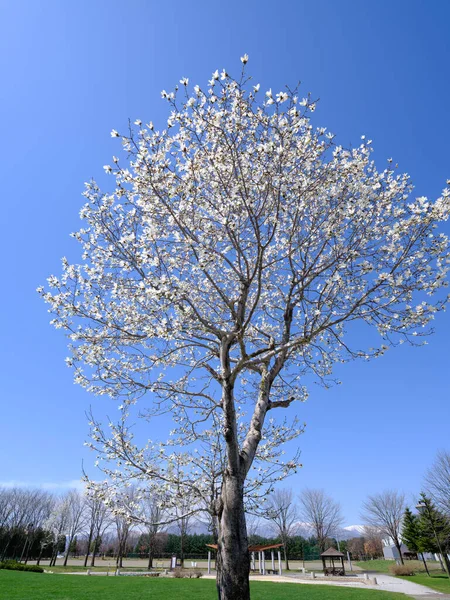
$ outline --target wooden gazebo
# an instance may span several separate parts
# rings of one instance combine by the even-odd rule
[[[333,575],[344,576],[345,574],[344,560],[345,556],[344,554],[331,547],[320,555],[322,560],[324,575],[329,576]],[[327,560],[329,564],[327,567]],[[336,560],[337,564],[334,564]]]
[[[280,544],[258,545],[250,545],[248,548],[251,560],[251,570],[259,572],[261,574],[271,573],[280,575],[282,574],[281,555],[280,549],[283,544],[279,543]],[[208,548],[208,573],[211,573],[211,550],[217,551],[218,548],[216,544],[205,544]],[[266,558],[265,553],[267,550],[271,550],[271,561],[268,567],[266,565]],[[278,557],[278,569],[276,566],[275,550],[277,551]],[[256,563],[258,560],[258,567]]]

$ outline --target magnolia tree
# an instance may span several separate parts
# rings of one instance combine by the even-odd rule
[[[50,277],[48,290],[40,289],[54,316],[53,324],[68,331],[72,343],[69,364],[75,368],[75,380],[90,391],[117,399],[123,415],[118,424],[111,423],[111,437],[94,423],[94,441],[106,463],[117,462],[109,471],[109,494],[114,494],[114,480],[146,479],[167,492],[167,498],[183,489],[193,497],[189,511],[204,509],[205,498],[218,526],[218,586],[221,599],[249,599],[249,560],[244,504],[247,477],[262,485],[266,468],[278,469],[277,480],[298,468],[297,457],[283,460],[281,444],[302,432],[291,416],[294,406],[306,398],[306,376],[328,383],[334,364],[357,358],[370,359],[403,342],[419,343],[447,298],[438,293],[445,284],[449,258],[447,238],[435,228],[448,217],[450,189],[434,202],[423,197],[410,200],[411,181],[390,166],[379,172],[372,161],[370,140],[351,150],[344,149],[325,128],[314,128],[309,119],[316,103],[288,88],[276,94],[253,85],[246,73],[246,54],[240,78],[216,71],[206,87],[191,87],[185,77],[173,93],[162,92],[170,113],[163,130],[137,120],[127,132],[110,134],[121,142],[126,156],[104,167],[115,179],[114,189],[104,193],[93,180],[85,186],[86,203],[80,214],[86,225],[73,235],[82,245],[82,262],[72,265],[64,258],[62,277]],[[175,423],[169,442],[151,441],[139,448],[127,423],[135,402],[148,398],[148,418],[171,412]],[[346,332],[355,321],[379,332],[380,343],[374,348],[356,347]],[[202,445],[218,441],[214,487],[203,471]],[[278,416],[290,406],[288,422]],[[369,336],[356,336],[360,343]]]

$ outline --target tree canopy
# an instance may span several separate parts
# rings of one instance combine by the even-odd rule
[[[94,441],[105,459],[121,463],[107,472],[123,482],[123,475],[157,481],[171,492],[180,485],[194,493],[192,506],[203,502],[217,517],[223,531],[238,513],[241,535],[219,537],[219,548],[232,544],[223,551],[247,568],[244,514],[237,499],[243,497],[245,480],[256,459],[265,464],[255,470],[254,488],[263,487],[265,469],[270,470],[269,484],[298,468],[298,456],[283,460],[279,446],[302,433],[301,424],[277,418],[278,411],[306,398],[305,376],[312,373],[324,384],[331,377],[334,364],[357,358],[369,359],[402,342],[416,343],[431,330],[431,321],[447,299],[438,291],[445,286],[449,259],[447,236],[434,230],[448,216],[450,191],[447,187],[435,202],[423,197],[411,200],[412,181],[390,164],[379,172],[371,158],[371,140],[363,139],[359,146],[349,150],[336,143],[334,134],[310,122],[317,103],[308,95],[302,99],[297,88],[265,92],[246,75],[247,54],[242,57],[243,69],[238,79],[217,70],[204,89],[183,77],[174,92],[161,92],[170,109],[163,129],[137,119],[126,132],[111,131],[122,144],[125,155],[104,168],[115,180],[112,191],[103,192],[94,180],[85,185],[86,204],[80,212],[85,224],[74,236],[82,246],[82,262],[74,265],[64,258],[62,276],[49,278],[50,291],[40,290],[54,315],[53,325],[69,332],[75,380],[92,392],[119,399],[122,421],[112,426],[109,440],[94,422]],[[169,445],[136,447],[126,420],[132,404],[145,395],[151,399],[148,416],[171,411],[176,425]],[[206,438],[214,440],[216,490],[204,480],[204,463],[178,447],[205,443]],[[377,347],[355,347],[346,331],[357,320],[379,331],[381,338]]]

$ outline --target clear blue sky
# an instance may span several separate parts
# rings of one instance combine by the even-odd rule
[[[103,183],[103,167],[117,150],[109,131],[126,127],[128,117],[158,120],[164,116],[168,105],[159,98],[161,89],[171,89],[183,75],[202,85],[215,69],[240,70],[239,57],[246,51],[250,57],[248,70],[262,85],[278,90],[301,79],[304,91],[321,98],[314,120],[337,134],[341,144],[356,144],[363,133],[374,140],[375,157],[382,166],[389,156],[414,178],[417,194],[437,197],[450,175],[450,52],[448,41],[450,2],[441,1],[292,0],[281,3],[258,0],[237,1],[67,0],[0,0],[0,84],[2,227],[1,346],[0,483],[11,481],[60,486],[79,477],[82,457],[89,464],[92,458],[82,446],[88,430],[84,413],[91,403],[100,415],[107,405],[72,384],[72,373],[64,365],[66,342],[63,335],[48,325],[49,315],[34,290],[49,274],[60,272],[60,256],[75,257],[77,249],[68,234],[78,228],[83,182],[93,176]],[[347,524],[360,522],[359,509],[366,494],[394,486],[411,496],[420,490],[423,474],[439,448],[449,447],[449,361],[450,317],[449,313],[436,320],[437,332],[424,349],[400,348],[371,363],[353,363],[339,370],[343,385],[328,391],[312,388],[309,403],[298,407],[308,431],[300,440],[304,469],[288,484],[298,490],[305,486],[324,488],[343,504]]]

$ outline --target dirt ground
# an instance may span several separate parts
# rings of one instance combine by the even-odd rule
[[[322,561],[305,561],[305,564],[301,561],[289,561],[290,571],[299,571],[303,568],[303,564],[307,571],[322,571]],[[136,568],[147,569],[147,560],[143,559],[123,559],[123,570]],[[115,560],[111,558],[96,557],[95,563],[95,567],[104,569],[111,568],[115,568]],[[207,569],[207,560],[197,560],[185,559],[185,568],[194,568]],[[153,562],[153,568],[160,569],[165,569],[170,567],[170,559],[155,559]],[[68,560],[68,566],[76,567],[78,568],[83,567],[84,558],[76,559],[72,558]],[[266,560],[266,569],[271,568],[271,561],[269,553],[267,553]],[[56,566],[62,566],[64,559],[57,559]],[[353,564],[353,572],[362,571],[359,567]],[[348,562],[344,562],[346,571],[351,572]],[[41,561],[41,566],[45,568],[49,561]],[[282,561],[282,569],[284,572],[284,561]],[[278,562],[275,559],[275,565],[277,569]],[[214,560],[212,560],[212,567],[214,570]],[[29,561],[31,565],[34,561]]]

